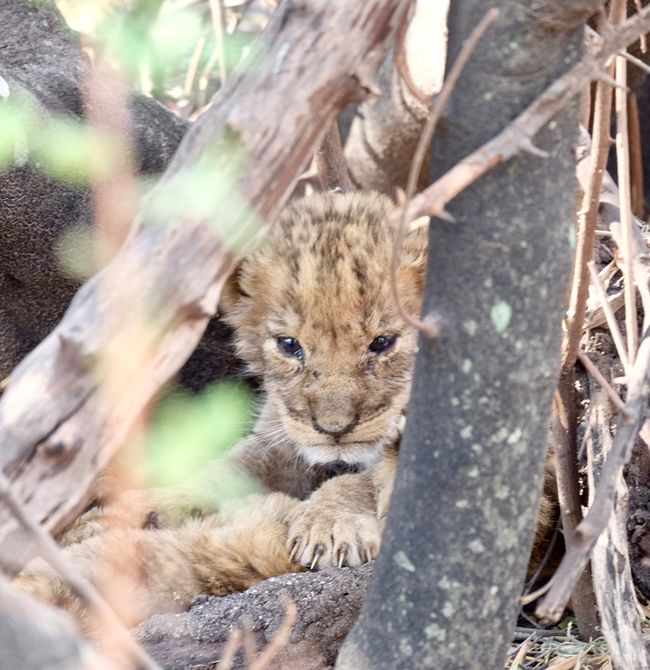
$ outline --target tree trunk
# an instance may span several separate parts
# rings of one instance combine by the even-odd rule
[[[512,633],[532,539],[541,488],[551,398],[558,372],[561,331],[575,217],[575,163],[573,148],[577,130],[577,104],[559,114],[537,137],[537,144],[551,154],[547,159],[524,154],[498,167],[458,197],[449,208],[456,222],[432,220],[424,314],[436,314],[441,335],[434,341],[421,340],[395,492],[374,579],[359,620],[339,655],[337,668],[439,668],[464,670],[501,668]],[[441,127],[431,161],[438,176],[497,133],[580,56],[582,33],[576,19],[584,20],[597,3],[581,3],[576,16],[569,16],[577,3],[548,3],[557,14],[551,16],[543,2],[499,0],[501,14],[466,67]],[[486,9],[481,0],[459,0],[450,6],[450,64]]]

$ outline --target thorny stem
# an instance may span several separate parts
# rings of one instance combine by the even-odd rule
[[[532,144],[531,138],[545,126],[588,82],[599,78],[604,67],[611,56],[637,39],[639,32],[650,32],[650,6],[646,6],[642,11],[617,28],[592,51],[562,76],[556,80],[525,110],[496,136],[460,161],[446,173],[414,198],[407,206],[407,221],[413,221],[425,215],[444,215],[446,205],[485,173],[522,151],[528,151],[539,155],[543,153]]]
[[[454,89],[466,64],[486,31],[497,17],[499,10],[493,7],[484,16],[465,42],[442,87],[432,106],[431,112],[421,133],[409,171],[405,199],[394,215],[399,216],[396,240],[393,249],[390,272],[390,281],[394,299],[398,312],[405,322],[419,330],[432,339],[438,335],[438,328],[431,316],[421,320],[408,313],[401,301],[397,284],[397,270],[408,221],[408,205],[414,195],[424,159],[442,112]],[[438,216],[450,218],[450,214],[438,212]]]

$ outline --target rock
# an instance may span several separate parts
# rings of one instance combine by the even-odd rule
[[[225,597],[205,596],[196,599],[189,611],[181,614],[154,615],[138,627],[137,637],[154,659],[166,670],[174,670],[211,668],[220,658],[228,638],[235,629],[246,625],[258,651],[265,647],[273,639],[285,616],[283,594],[288,595],[296,605],[297,615],[289,643],[275,658],[269,667],[285,670],[321,670],[333,666],[339,648],[358,616],[372,571],[372,564],[367,564],[357,568],[333,568],[321,572],[289,574],[267,580],[242,593]],[[241,650],[235,658],[234,668],[247,667]]]

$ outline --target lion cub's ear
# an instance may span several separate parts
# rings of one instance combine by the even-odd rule
[[[241,261],[226,280],[219,301],[219,312],[220,314],[233,312],[238,303],[245,297],[249,297],[242,287],[242,281],[245,261]]]
[[[402,265],[408,267],[415,267],[423,272],[425,272],[428,248],[429,217],[421,217],[410,224],[402,245],[401,260]]]

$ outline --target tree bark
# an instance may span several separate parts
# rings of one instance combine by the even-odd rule
[[[551,154],[547,159],[524,154],[498,167],[458,197],[449,208],[456,222],[432,220],[424,314],[436,314],[441,335],[434,342],[421,339],[394,497],[374,578],[359,621],[341,651],[336,668],[431,668],[467,670],[502,667],[515,622],[540,496],[551,397],[558,374],[561,333],[575,212],[575,165],[573,146],[578,126],[576,104],[559,114],[538,136],[537,144]],[[580,56],[582,34],[575,21],[549,30],[543,3],[515,2],[493,2],[502,12],[485,38],[480,55],[473,55],[454,93],[431,157],[438,175],[497,133]],[[462,43],[486,10],[481,0],[463,0],[451,4],[449,63],[453,63]]]
[[[187,359],[215,311],[222,284],[245,247],[264,232],[256,217],[272,220],[292,190],[297,176],[340,109],[351,99],[365,94],[407,4],[404,0],[374,0],[362,3],[311,0],[299,4],[285,3],[279,7],[248,65],[256,65],[231,77],[206,114],[188,132],[165,175],[146,202],[123,248],[105,269],[80,289],[59,327],[13,372],[11,382],[0,402],[0,465],[33,515],[55,533],[81,510],[96,474],[106,465],[154,396]],[[144,314],[148,317],[145,327],[138,330],[139,355],[130,362],[129,372],[114,379],[110,398],[103,395],[97,378],[100,362],[131,347],[129,327]],[[199,208],[182,199],[178,187],[191,171],[202,167],[211,173],[209,181],[204,178]],[[0,543],[19,530],[5,510],[0,510]]]

